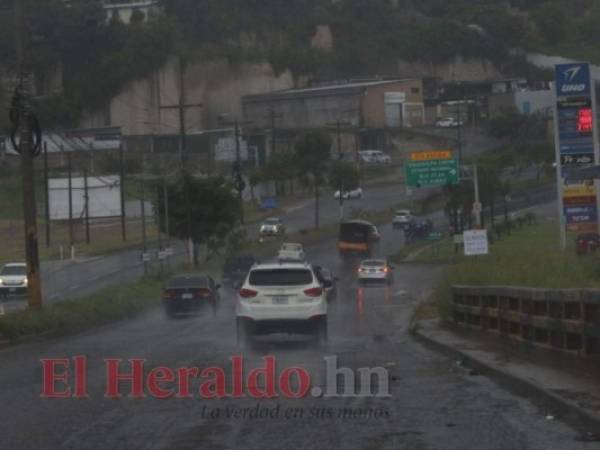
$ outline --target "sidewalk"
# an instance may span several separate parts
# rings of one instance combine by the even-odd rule
[[[414,333],[419,340],[457,359],[457,364],[467,369],[471,375],[484,374],[511,389],[545,407],[548,420],[561,419],[574,423],[584,432],[583,436],[591,442],[600,442],[600,369],[586,366],[576,367],[577,363],[561,364],[560,369],[556,367],[559,358],[550,353],[530,349],[526,353],[504,345],[496,337],[452,328],[441,324],[438,319],[420,322]],[[542,363],[542,359],[554,361],[553,365]]]

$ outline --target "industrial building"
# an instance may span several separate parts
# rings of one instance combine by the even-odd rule
[[[298,130],[324,127],[337,122],[343,122],[353,127],[377,129],[420,126],[424,125],[425,115],[422,80],[418,79],[395,79],[397,80],[352,81],[306,88],[284,90],[263,94],[243,96],[242,105],[245,118],[252,121],[256,127],[271,128],[271,118],[277,117],[277,129]]]

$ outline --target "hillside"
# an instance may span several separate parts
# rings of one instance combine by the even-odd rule
[[[594,46],[600,36],[600,6],[592,0],[515,0],[508,2],[485,0],[292,0],[162,0],[163,13],[155,17],[137,19],[130,25],[107,19],[100,0],[73,0],[68,6],[63,0],[36,0],[29,3],[28,22],[31,65],[39,85],[45,88],[45,100],[37,106],[46,126],[69,126],[75,124],[84,108],[100,109],[129,82],[150,75],[165,62],[170,55],[179,54],[202,61],[226,57],[233,64],[249,61],[268,61],[279,72],[289,69],[296,75],[316,79],[360,77],[376,74],[393,76],[399,59],[436,65],[450,60],[456,56],[489,60],[507,75],[530,75],[530,67],[510,55],[510,49],[519,48],[598,60],[600,53]],[[3,61],[14,61],[13,22],[10,14],[0,15],[0,55]],[[59,90],[49,81],[56,72],[61,74]],[[325,33],[319,39],[314,39],[318,29]],[[7,7],[12,2],[1,0],[0,7]],[[568,12],[581,11],[577,19]]]

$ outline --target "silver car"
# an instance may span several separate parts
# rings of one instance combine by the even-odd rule
[[[3,266],[0,270],[0,297],[4,298],[12,296],[26,295],[28,285],[26,263],[10,263]]]
[[[376,282],[380,282],[388,284],[392,284],[394,280],[394,276],[393,271],[394,267],[389,264],[387,260],[383,259],[369,259],[361,262],[358,268],[357,273],[359,283]]]

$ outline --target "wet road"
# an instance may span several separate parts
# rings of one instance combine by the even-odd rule
[[[152,399],[104,399],[105,379],[104,358],[144,358],[147,369],[157,367],[221,366],[229,374],[232,355],[240,354],[235,342],[234,309],[232,294],[224,295],[223,305],[215,319],[209,314],[168,321],[159,309],[142,317],[71,338],[22,346],[0,352],[0,449],[280,449],[463,449],[593,449],[575,440],[577,433],[562,423],[545,419],[546,412],[503,390],[484,377],[470,376],[451,360],[431,352],[412,339],[407,329],[414,303],[430,291],[440,273],[440,267],[402,264],[395,268],[395,284],[389,288],[379,287],[357,288],[352,264],[340,264],[331,241],[307,249],[310,260],[331,267],[340,277],[338,298],[329,315],[330,339],[326,348],[319,348],[308,339],[284,336],[262,337],[252,349],[243,352],[245,372],[263,364],[263,356],[276,356],[278,370],[295,366],[304,368],[311,374],[311,386],[325,386],[325,357],[336,356],[338,366],[352,369],[382,367],[389,371],[390,398],[327,398],[310,396],[300,399],[255,400],[250,398],[213,400],[202,399],[193,388],[193,398]],[[88,399],[41,399],[41,358],[69,358],[85,354],[88,362]],[[401,235],[384,226],[381,249],[390,253],[402,246]],[[270,408],[271,418],[227,417],[234,412],[257,408]],[[122,384],[122,392],[128,392],[129,383]]]

